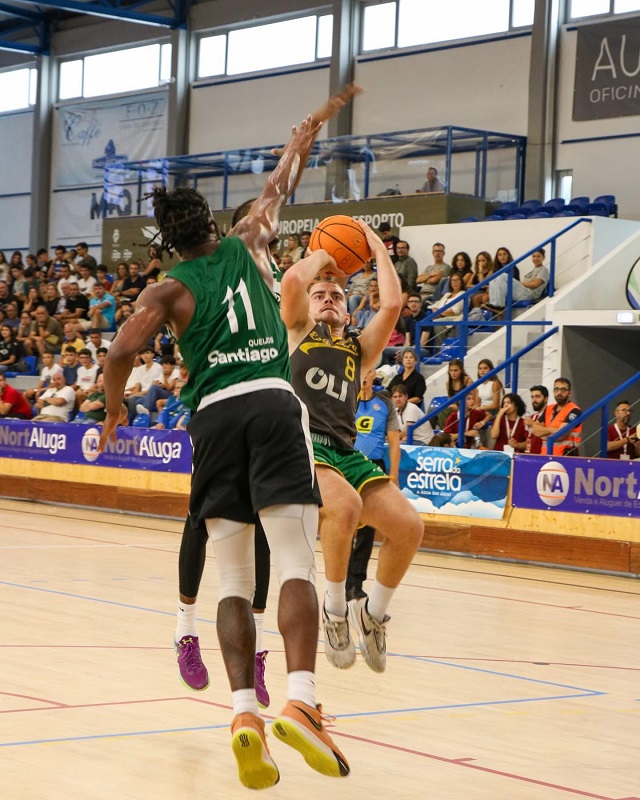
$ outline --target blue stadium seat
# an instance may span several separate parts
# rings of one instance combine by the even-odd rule
[[[525,214],[519,213],[515,213],[506,218],[509,220],[519,220],[527,218]]]
[[[598,202],[594,202],[589,205],[586,213],[591,216],[609,217],[609,211],[608,207],[604,203]]]
[[[504,218],[510,214],[515,212],[518,206],[518,203],[514,201],[509,201],[504,203],[496,209],[493,210],[493,214]]]
[[[475,217],[471,216],[472,217],[466,217],[459,220],[462,223],[466,223],[477,222],[479,218]]]
[[[540,211],[533,214],[529,217],[529,219],[540,218],[550,218],[551,214],[547,212],[543,211]]]
[[[37,361],[36,357],[32,356],[24,356],[23,361],[29,366],[29,370],[25,372],[12,371],[8,371],[4,373],[6,378],[13,378],[21,376],[37,376]]]
[[[576,212],[565,207],[566,208],[562,211],[556,214],[556,217],[574,217],[576,216]]]
[[[486,217],[485,217],[483,221],[501,221],[505,219],[504,217],[494,214],[493,214]]]
[[[578,196],[573,198],[572,198],[568,206],[575,207],[579,209],[578,213],[585,213],[588,206],[590,202],[590,198],[587,196]]]
[[[559,213],[564,209],[565,205],[565,199],[558,197],[557,198],[553,198],[548,201],[544,203],[541,210],[547,212],[551,215],[555,215]]]
[[[444,407],[449,403],[449,396],[434,396],[431,400],[429,405],[428,412]]]
[[[588,205],[584,206],[577,204],[571,203],[565,206],[565,212],[569,211],[573,213],[574,216],[586,215],[588,210]]]
[[[592,204],[600,203],[604,204],[607,208],[608,216],[618,216],[618,210],[616,202],[616,199],[614,195],[600,195],[602,196],[595,197]]]
[[[531,214],[536,213],[540,210],[542,206],[542,202],[536,199],[534,200],[529,200],[519,206],[516,213],[521,213],[527,215]]]

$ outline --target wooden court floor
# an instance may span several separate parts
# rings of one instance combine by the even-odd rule
[[[349,672],[338,672],[327,663],[319,641],[318,686],[325,711],[337,717],[331,731],[352,766],[347,779],[328,779],[309,770],[299,755],[269,736],[282,781],[263,795],[279,800],[407,798],[437,800],[497,800],[640,799],[640,586],[633,580],[419,553],[394,601],[388,632],[388,671],[374,675],[360,660]],[[199,631],[212,683],[203,694],[191,694],[179,681],[172,647],[180,524],[170,521],[0,500],[0,593],[2,600],[0,714],[0,797],[4,800],[205,800],[251,796],[238,782],[229,745],[229,694],[215,634],[216,570],[212,554],[208,559],[199,607]],[[266,615],[267,679],[274,714],[285,701],[284,657],[275,622],[277,591],[274,579]],[[318,555],[318,589],[323,587],[323,564]]]

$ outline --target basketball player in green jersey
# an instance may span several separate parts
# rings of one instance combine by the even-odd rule
[[[347,309],[344,291],[337,282],[322,280],[332,269],[327,267],[317,283],[313,264],[307,259],[294,264],[283,276],[281,314],[288,328],[294,389],[308,408],[317,474],[323,501],[320,523],[320,535],[325,563],[326,585],[322,616],[325,638],[325,652],[329,661],[338,668],[348,668],[355,662],[355,648],[350,635],[349,621],[358,634],[361,652],[368,667],[380,673],[386,668],[386,612],[393,594],[409,566],[423,535],[423,522],[408,500],[382,470],[354,448],[356,404],[362,377],[377,363],[400,314],[402,298],[399,280],[385,245],[363,221],[359,220],[376,261],[381,308],[357,339],[344,338]],[[375,582],[369,597],[351,600],[347,607],[345,585],[354,531],[360,523],[374,527],[383,537]]]
[[[100,447],[114,436],[125,384],[140,346],[164,324],[171,326],[190,374],[181,399],[195,411],[188,428],[193,447],[193,470],[189,512],[196,526],[204,520],[213,545],[219,573],[218,637],[232,692],[232,746],[242,784],[251,788],[266,788],[278,782],[279,772],[268,751],[254,687],[255,630],[250,601],[255,588],[254,521],[257,512],[263,524],[281,587],[278,620],[285,647],[288,675],[288,703],[273,724],[274,735],[300,752],[309,765],[321,773],[338,777],[349,774],[348,764],[323,727],[320,707],[315,702],[315,663],[318,618],[314,555],[319,498],[315,483],[306,409],[291,390],[286,331],[271,289],[273,278],[267,256],[267,245],[277,231],[278,214],[294,182],[300,162],[320,128],[309,116],[293,133],[277,165],[248,215],[221,241],[205,198],[193,189],[154,190],[154,210],[164,247],[176,251],[182,260],[161,283],[149,286],[139,295],[135,311],[115,339],[104,366],[107,410]],[[332,258],[319,250],[312,259],[315,270],[332,266]]]

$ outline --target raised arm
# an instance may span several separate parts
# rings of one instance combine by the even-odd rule
[[[402,307],[402,294],[399,278],[385,245],[382,241],[363,220],[358,220],[366,235],[372,254],[376,261],[380,301],[380,308],[364,330],[360,338],[362,350],[362,360],[361,369],[364,376],[376,364],[383,350],[386,346],[400,314]]]

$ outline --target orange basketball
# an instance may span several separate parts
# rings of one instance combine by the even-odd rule
[[[312,233],[309,244],[311,250],[323,249],[334,258],[338,267],[346,274],[350,275],[362,269],[366,261],[371,258],[371,252],[364,232],[355,220],[345,215],[334,215],[322,220]]]

